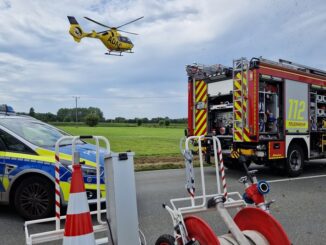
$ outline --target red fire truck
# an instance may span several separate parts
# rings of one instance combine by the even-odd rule
[[[247,166],[252,162],[259,164],[264,164],[274,167],[283,167],[290,176],[297,176],[301,174],[305,160],[322,158],[326,157],[326,71],[280,59],[277,63],[260,57],[249,60],[243,58],[233,61],[233,67],[218,65],[207,66],[195,64],[186,66],[188,77],[188,135],[218,135],[221,141],[226,164],[229,168],[241,167],[238,160],[240,156],[246,159]],[[206,158],[208,162],[212,151],[210,142],[206,141]]]

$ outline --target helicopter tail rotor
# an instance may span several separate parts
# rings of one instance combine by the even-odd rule
[[[76,42],[80,42],[81,39],[86,36],[81,27],[75,18],[76,17],[71,16],[67,16],[70,23],[70,25],[69,34],[73,37]]]

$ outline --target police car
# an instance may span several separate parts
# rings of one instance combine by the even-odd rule
[[[19,214],[26,219],[37,219],[47,217],[54,214],[54,173],[55,155],[54,147],[57,140],[67,134],[59,129],[28,116],[24,116],[16,115],[11,107],[3,104],[0,108],[0,203],[13,205]],[[96,157],[96,147],[83,141],[78,141],[75,149],[80,153],[80,160],[84,163],[82,167],[84,175],[85,186],[88,198],[96,200],[96,171],[95,167]],[[61,203],[66,204],[69,196],[70,184],[72,170],[71,165],[71,141],[67,142],[63,141],[60,146],[60,157],[61,161],[60,174]],[[103,167],[101,167],[101,181],[103,184],[101,187],[101,196],[105,197]],[[105,151],[100,149],[100,164],[103,165]]]

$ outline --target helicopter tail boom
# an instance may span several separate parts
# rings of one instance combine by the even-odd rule
[[[72,37],[73,37],[76,42],[80,42],[80,40],[84,37],[88,37],[93,35],[88,35],[91,33],[87,33],[83,32],[82,28],[81,27],[75,18],[76,17],[71,16],[67,16],[70,23],[70,27],[69,32]]]

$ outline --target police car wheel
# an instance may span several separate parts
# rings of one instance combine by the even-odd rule
[[[15,192],[15,196],[14,200],[16,209],[22,217],[28,220],[35,219],[39,219],[48,217],[53,214],[54,210],[54,185],[48,180],[43,177],[39,176],[32,176],[34,177],[29,177],[23,180],[17,188]]]

